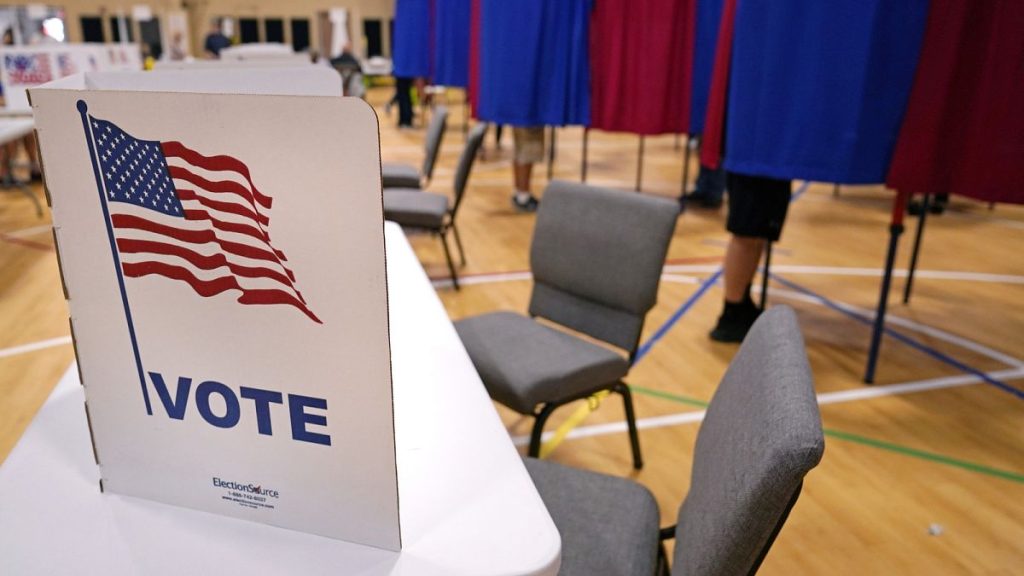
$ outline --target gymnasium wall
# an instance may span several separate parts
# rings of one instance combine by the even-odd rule
[[[64,9],[67,39],[72,42],[83,41],[81,16],[101,18],[106,40],[110,42],[115,33],[111,21],[120,12],[130,16],[134,6],[145,5],[163,22],[175,17],[186,19],[190,35],[189,44],[192,55],[202,56],[202,46],[211,19],[219,17],[237,18],[257,18],[260,22],[260,35],[264,34],[263,21],[268,18],[284,20],[284,42],[291,43],[291,19],[308,19],[311,49],[319,49],[322,24],[326,21],[327,11],[333,8],[346,8],[349,13],[349,30],[354,50],[364,55],[366,47],[363,38],[364,20],[376,20],[380,22],[382,50],[385,56],[390,56],[390,23],[394,13],[394,0],[136,0],[119,2],[115,0],[56,0],[49,5]],[[1,6],[23,6],[40,2],[0,1]],[[133,23],[135,39],[139,37],[138,23]]]

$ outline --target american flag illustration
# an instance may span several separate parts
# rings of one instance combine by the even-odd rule
[[[72,75],[78,72],[78,68],[70,53],[59,53],[57,56],[58,66],[61,77],[64,77]]]
[[[99,119],[83,112],[96,156],[93,168],[98,170],[113,235],[123,275],[132,278],[154,275],[184,283],[202,297],[212,297],[229,291],[238,292],[237,302],[247,305],[290,305],[318,323],[322,323],[310,309],[298,288],[284,253],[273,247],[269,233],[271,198],[258,190],[251,178],[249,169],[242,161],[227,155],[206,156],[177,141],[160,142],[135,138],[110,121]]]
[[[25,84],[32,85],[50,82],[53,78],[49,54],[10,54],[5,56],[5,66],[10,84]]]

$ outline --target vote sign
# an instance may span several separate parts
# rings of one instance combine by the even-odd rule
[[[360,100],[328,97],[192,94],[71,89],[67,86],[33,90],[31,95],[92,435],[104,491],[141,497],[396,550],[400,548],[386,297],[378,129],[373,111]]]

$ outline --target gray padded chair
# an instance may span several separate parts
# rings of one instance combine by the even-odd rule
[[[676,538],[672,574],[682,576],[734,576],[755,574],[800,494],[804,476],[820,462],[825,447],[821,421],[803,341],[792,309],[780,305],[764,313],[747,336],[716,391],[697,436],[689,492],[678,513],[677,526],[661,530],[661,539]],[[526,465],[563,539],[561,575],[649,575],[668,573],[659,544],[658,509],[649,491],[630,480],[588,472],[545,461],[526,459]]]
[[[470,132],[457,165],[454,183],[454,200],[450,203],[447,195],[425,192],[418,189],[385,189],[383,193],[384,215],[385,219],[395,222],[406,228],[422,229],[439,235],[455,289],[459,288],[457,273],[450,254],[447,238],[449,230],[453,233],[459,252],[461,264],[465,266],[465,255],[455,222],[456,215],[462,201],[472,166],[484,137],[487,127],[485,123],[478,123]]]
[[[626,355],[512,312],[497,312],[458,321],[455,326],[491,397],[519,413],[535,415],[528,454],[538,456],[544,424],[554,409],[606,389],[623,396],[635,468],[641,469],[642,462],[632,400],[628,386],[623,381],[635,357],[645,316],[655,303],[662,267],[678,214],[678,205],[668,200],[559,181],[549,184],[539,208],[530,254],[534,284],[528,313],[577,331],[621,349]]]
[[[413,165],[394,163],[382,163],[382,185],[385,189],[394,188],[419,189],[425,187],[430,182],[447,125],[448,111],[446,107],[440,106],[434,109],[433,115],[426,131],[425,142],[425,154],[421,170],[417,170]]]

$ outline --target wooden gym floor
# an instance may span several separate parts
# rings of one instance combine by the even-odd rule
[[[824,460],[806,479],[802,496],[761,570],[765,574],[1015,574],[1024,570],[1024,337],[1024,209],[955,199],[945,215],[929,218],[912,303],[901,304],[902,277],[893,281],[890,327],[904,338],[886,337],[874,387],[861,383],[870,329],[856,314],[871,314],[877,300],[892,192],[879,187],[844,187],[836,198],[829,184],[795,182],[801,193],[791,206],[789,220],[774,255],[769,302],[796,308],[807,344],[827,436]],[[655,309],[648,315],[643,341],[652,343],[631,372],[646,467],[633,473],[620,403],[614,397],[597,409],[550,457],[566,464],[637,479],[653,491],[662,509],[662,525],[671,524],[689,483],[690,462],[702,406],[709,400],[736,347],[712,342],[706,337],[722,306],[717,284],[697,298],[698,287],[719,269],[727,237],[723,210],[690,210],[679,218]],[[47,217],[37,218],[28,199],[13,191],[0,191],[0,463],[73,359],[67,320]],[[467,253],[462,291],[451,289],[438,239],[422,234],[410,239],[453,319],[499,309],[524,311],[530,294],[528,251],[534,216],[515,213],[510,205],[512,136],[508,130],[499,150],[489,133],[484,156],[475,165],[458,222]],[[589,183],[634,191],[638,137],[596,132],[590,136]],[[683,153],[672,136],[647,138],[642,193],[678,197]],[[379,88],[368,93],[380,117],[383,160],[421,162],[423,130],[398,131],[383,109],[391,89]],[[452,92],[449,128],[430,190],[450,193],[454,167],[463,142],[461,94]],[[559,129],[554,177],[580,180],[581,128]],[[516,442],[522,442],[531,422],[498,407]],[[909,220],[896,267],[906,269],[916,220]],[[546,166],[537,165],[533,190],[540,196],[546,183]],[[555,414],[548,429],[554,429],[571,411],[571,406]]]

